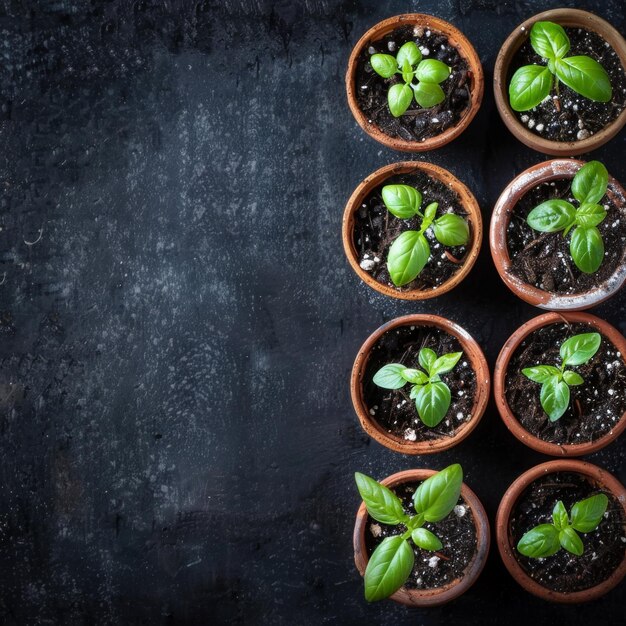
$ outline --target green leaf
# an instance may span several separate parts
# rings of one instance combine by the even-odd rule
[[[411,536],[415,544],[422,549],[429,551],[434,551],[441,550],[443,546],[439,538],[430,531],[424,528],[418,528],[413,530]]]
[[[429,220],[432,222],[436,214],[437,208],[438,208],[438,204],[437,202],[433,202],[428,205],[425,210],[424,214],[425,220]],[[422,227],[423,231],[424,230],[426,229]]]
[[[396,60],[399,67],[404,65],[405,59],[409,64],[410,66],[414,66],[418,64],[423,56],[414,41],[409,41],[401,46],[397,54]]]
[[[541,558],[553,555],[560,550],[559,531],[551,524],[541,524],[524,534],[518,543],[516,550],[525,556],[532,558]]]
[[[594,226],[579,226],[573,231],[570,243],[570,253],[575,264],[582,272],[589,274],[596,272],[599,268],[604,258],[604,244],[599,230]]]
[[[562,57],[570,50],[570,42],[568,37],[563,28],[559,25],[551,22],[544,21],[540,21],[535,23],[531,29],[530,36],[531,45],[537,54],[544,58],[554,60]]]
[[[563,377],[566,383],[570,386],[576,386],[580,385],[584,383],[584,379],[577,373],[570,370],[563,372]]]
[[[411,388],[409,396],[411,397],[409,398],[414,400],[416,398],[419,391],[420,387],[419,385],[416,385]]]
[[[399,117],[405,113],[411,103],[413,93],[410,87],[406,84],[393,84],[388,91],[388,103],[390,111],[394,117]]]
[[[559,539],[560,545],[569,552],[577,556],[581,556],[583,554],[584,548],[582,541],[574,529],[570,527],[567,527],[560,530]]]
[[[571,188],[573,196],[582,204],[596,204],[603,198],[606,193],[608,185],[608,172],[605,166],[598,161],[590,161],[580,168],[573,179]]]
[[[394,74],[398,68],[398,64],[392,55],[376,53],[371,56],[370,63],[374,71],[383,78],[388,78],[394,75]]]
[[[588,227],[596,226],[602,222],[606,218],[607,212],[602,205],[595,204],[584,204],[576,212],[576,223],[581,226],[590,226]]]
[[[374,551],[368,563],[364,577],[365,587],[365,599],[370,602],[381,600],[390,596],[404,584],[411,573],[414,562],[414,552],[406,540],[400,535],[385,538]]]
[[[458,362],[463,354],[462,352],[455,352],[446,354],[438,358],[432,365],[429,373],[431,377],[437,374],[446,373],[452,370]]]
[[[554,199],[543,202],[531,210],[527,217],[527,222],[529,226],[535,230],[542,232],[557,232],[566,228],[575,222],[576,211],[575,207],[567,201],[558,199]]]
[[[579,334],[575,335],[564,341],[560,348],[560,356],[564,365],[574,366],[585,364],[595,355],[599,348],[601,343],[601,335],[596,332]]]
[[[594,101],[609,102],[612,96],[612,89],[609,76],[602,66],[596,61],[590,57],[584,56],[574,56],[556,60],[555,69],[557,77],[566,85],[581,95]]]
[[[387,389],[397,389],[401,388],[406,384],[406,380],[403,376],[403,372],[407,369],[404,365],[396,363],[392,363],[384,366],[376,372],[373,378],[373,382],[378,386]]]
[[[514,73],[509,86],[509,97],[511,108],[516,111],[525,111],[534,107],[542,101],[550,92],[552,84],[552,75],[550,71],[547,67],[536,65],[528,65],[520,68]]]
[[[532,367],[523,369],[522,374],[534,382],[542,384],[547,382],[555,376],[560,376],[560,370],[553,366],[539,365]]]
[[[421,387],[417,393],[415,401],[418,414],[422,422],[429,427],[434,427],[441,421],[447,412],[451,401],[451,392],[447,385],[440,381],[435,382],[430,382]]]
[[[393,492],[383,485],[371,478],[361,473],[355,472],[355,479],[358,490],[367,508],[369,515],[376,520],[384,524],[391,525],[395,525],[407,522],[409,518],[404,511],[401,501]]]
[[[430,253],[430,248],[426,239],[422,233],[417,231],[405,231],[398,236],[389,249],[387,266],[393,283],[397,286],[402,286],[409,283],[417,277],[429,259]]]
[[[415,75],[413,71],[410,63],[405,58],[402,68],[402,77],[405,83],[411,83]]]
[[[420,62],[416,70],[415,74],[418,80],[425,83],[438,84],[446,80],[450,74],[450,68],[444,63],[435,59],[427,59]]]
[[[455,214],[447,213],[436,220],[433,225],[434,234],[439,242],[446,246],[457,246],[467,244],[469,240],[469,227],[466,220]]]
[[[409,219],[418,214],[422,203],[422,194],[414,188],[408,185],[397,184],[395,185],[385,185],[382,189],[381,193],[382,199],[387,209],[395,216],[401,219]]]
[[[421,366],[430,374],[430,370],[433,364],[437,358],[436,353],[432,349],[428,348],[422,348],[419,353],[418,359]]]
[[[430,108],[444,101],[445,99],[445,95],[442,89],[438,84],[423,82],[419,82],[413,89],[416,102],[423,108]]]
[[[562,501],[559,500],[555,506],[552,514],[554,526],[559,530],[563,529],[569,525],[569,520],[568,516],[567,511]]]
[[[401,374],[404,379],[410,383],[421,385],[428,382],[428,377],[425,373],[420,370],[406,368]]]
[[[553,377],[551,380],[543,384],[540,391],[540,401],[543,408],[549,417],[550,422],[558,420],[568,408],[570,397],[570,391],[568,386],[564,381],[559,381],[557,377]]]
[[[463,478],[463,472],[460,464],[453,464],[428,478],[418,487],[413,497],[415,510],[423,515],[425,520],[429,522],[437,522],[445,518],[452,510],[459,500]]]
[[[596,529],[603,517],[608,505],[608,497],[604,494],[598,494],[574,504],[571,511],[571,525],[576,531],[587,533]]]

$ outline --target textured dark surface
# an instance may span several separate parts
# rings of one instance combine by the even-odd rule
[[[352,476],[357,469],[379,477],[414,466],[439,468],[459,460],[492,519],[502,492],[516,475],[544,458],[525,449],[505,430],[492,404],[478,430],[455,450],[428,459],[401,457],[368,440],[359,427],[349,400],[348,377],[354,355],[367,335],[383,321],[414,310],[443,314],[464,325],[483,345],[491,365],[508,334],[538,311],[519,302],[501,283],[491,263],[486,240],[477,265],[459,289],[426,304],[401,303],[379,296],[358,281],[342,254],[340,235],[342,208],[353,187],[375,168],[403,158],[368,139],[350,116],[342,78],[351,46],[374,22],[407,9],[433,12],[461,28],[477,48],[486,69],[486,99],[475,121],[459,139],[438,152],[415,156],[447,167],[473,189],[487,217],[505,182],[542,157],[520,145],[506,132],[495,111],[490,84],[497,47],[519,21],[559,2],[470,0],[408,2],[244,1],[28,2],[29,10],[16,0],[3,3],[0,76],[3,197],[0,229],[0,617],[7,624],[185,623],[306,624],[487,624],[524,618],[532,624],[617,624],[623,617],[625,585],[594,605],[576,608],[549,606],[522,592],[504,570],[494,549],[478,585],[450,607],[413,612],[387,602],[368,607],[353,562],[351,535],[358,499]],[[624,182],[625,133],[595,154]],[[624,442],[589,458],[625,480]],[[622,1],[569,3],[596,10],[623,31],[626,24]],[[625,331],[622,295],[594,311]]]

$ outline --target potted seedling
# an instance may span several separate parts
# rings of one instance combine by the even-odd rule
[[[617,585],[626,573],[626,545],[623,540],[626,521],[626,490],[613,476],[593,465],[573,460],[559,460],[536,466],[517,479],[506,492],[499,507],[496,520],[498,547],[506,567],[520,585],[530,592],[549,601],[570,603],[583,602],[598,598]]]
[[[505,344],[497,360],[494,375],[494,391],[499,412],[506,425],[519,440],[537,451],[557,456],[589,454],[602,448],[615,440],[626,427],[626,394],[624,390],[626,341],[619,331],[597,317],[582,313],[557,314],[548,313],[531,320],[518,329]]]
[[[404,162],[383,167],[375,172],[359,185],[346,205],[342,232],[344,249],[351,265],[359,277],[370,286],[381,293],[397,298],[414,300],[432,298],[448,291],[458,285],[471,269],[479,253],[482,236],[482,222],[479,206],[470,191],[448,171],[428,163]]]
[[[479,108],[482,99],[483,83],[482,67],[474,49],[464,36],[450,24],[438,18],[421,14],[405,14],[382,21],[365,33],[357,43],[350,56],[346,77],[346,84],[349,106],[359,125],[376,140],[394,149],[406,151],[424,151],[439,147],[449,142],[465,129]]]
[[[590,13],[574,9],[556,9],[539,14],[521,24],[504,43],[497,58],[494,73],[494,91],[499,112],[507,127],[525,144],[544,153],[568,156],[590,151],[605,143],[619,131],[626,121],[626,43],[620,34],[605,21]]]
[[[371,335],[359,351],[352,370],[351,389],[353,404],[364,430],[380,443],[393,450],[408,454],[426,454],[440,451],[458,444],[475,428],[484,413],[489,395],[490,383],[489,371],[484,355],[474,340],[460,327],[446,319],[436,316],[419,314],[398,318],[382,326]]]
[[[619,183],[609,175],[604,165],[597,161],[585,162],[566,159],[547,161],[531,167],[513,180],[502,193],[493,211],[490,232],[491,251],[497,270],[507,286],[525,301],[543,308],[558,310],[575,310],[589,308],[612,296],[626,282],[626,193]]]
[[[354,533],[355,564],[364,578],[365,600],[372,602],[388,598],[409,606],[433,606],[445,603],[461,595],[475,582],[483,567],[488,553],[490,536],[486,514],[479,500],[463,482],[463,473],[460,465],[454,464],[439,472],[428,470],[411,470],[394,474],[380,483],[362,473],[356,473],[355,478],[363,502],[357,514]]]

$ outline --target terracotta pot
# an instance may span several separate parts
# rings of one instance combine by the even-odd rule
[[[464,576],[436,589],[410,589],[402,587],[392,595],[390,599],[407,606],[416,607],[431,607],[447,603],[463,594],[472,586],[479,576],[485,564],[488,555],[490,544],[490,529],[488,519],[482,503],[469,487],[463,482],[461,490],[461,495],[472,511],[476,531],[477,545],[476,552],[464,572]],[[353,537],[353,542],[356,566],[360,574],[364,576],[369,558],[366,547],[365,538],[368,515],[365,504],[361,503],[357,513]],[[409,482],[422,481],[435,474],[436,470],[422,469],[414,469],[396,473],[382,480],[381,484],[391,488]]]
[[[420,455],[440,452],[455,446],[466,438],[477,426],[486,408],[490,392],[490,376],[488,364],[481,349],[474,339],[462,328],[449,320],[438,316],[425,314],[414,314],[397,318],[386,323],[372,333],[360,349],[353,366],[350,384],[352,402],[361,424],[368,435],[389,449],[406,454]],[[370,414],[363,395],[363,381],[372,348],[384,334],[400,326],[430,326],[438,328],[455,337],[461,345],[463,351],[476,375],[476,391],[470,420],[463,423],[452,437],[425,441],[409,441],[386,431]]]
[[[579,294],[561,294],[548,292],[527,283],[510,272],[511,261],[507,245],[507,230],[514,208],[524,195],[541,183],[562,179],[571,179],[586,162],[572,159],[554,159],[534,165],[517,176],[504,190],[497,201],[493,211],[490,227],[490,243],[491,253],[498,273],[509,289],[526,302],[544,309],[564,311],[581,310],[595,306],[613,296],[626,282],[626,245],[622,254],[622,260],[615,272],[606,280],[593,289]],[[609,176],[609,184],[607,193],[616,206],[623,206],[626,196],[626,192],[617,180]]]
[[[609,339],[623,357],[626,353],[626,339],[619,331],[602,319],[589,314],[571,312],[573,313],[547,313],[534,318],[517,329],[504,345],[497,359],[494,372],[494,395],[499,412],[506,426],[516,438],[529,447],[544,454],[555,456],[578,456],[590,454],[603,448],[616,439],[626,428],[626,413],[624,413],[611,431],[594,441],[577,444],[557,444],[544,441],[527,431],[513,414],[507,402],[505,392],[505,377],[510,360],[520,343],[531,333],[542,327],[557,323],[585,323]]]
[[[392,149],[407,152],[422,152],[439,148],[448,143],[462,133],[474,117],[481,105],[484,87],[484,80],[482,66],[479,58],[471,44],[459,30],[446,21],[429,15],[414,13],[392,17],[380,22],[367,31],[359,40],[353,49],[349,59],[346,75],[346,84],[348,104],[357,122],[366,133],[379,142]],[[446,36],[450,44],[457,49],[458,53],[467,63],[470,73],[470,105],[457,124],[450,127],[440,134],[422,141],[413,141],[391,137],[385,134],[374,124],[370,123],[357,104],[355,78],[358,59],[363,50],[373,42],[380,40],[396,29],[406,25],[411,26],[420,26]]]
[[[342,226],[342,236],[344,251],[353,270],[366,284],[384,295],[406,300],[423,300],[433,298],[448,292],[455,287],[467,276],[479,255],[483,232],[481,211],[476,199],[466,186],[448,171],[438,166],[423,162],[405,161],[381,167],[360,183],[352,194],[345,207]],[[367,196],[376,188],[383,185],[389,178],[398,175],[415,173],[420,171],[442,182],[459,196],[460,204],[467,214],[467,218],[470,228],[470,240],[465,260],[461,268],[446,281],[434,289],[424,290],[409,290],[401,291],[397,288],[380,283],[360,267],[358,254],[355,247],[353,234],[354,230],[355,214]]]
[[[520,496],[531,483],[547,474],[562,472],[574,472],[587,477],[595,484],[612,493],[624,508],[626,515],[626,490],[620,482],[606,471],[592,464],[576,460],[565,459],[551,461],[535,466],[516,479],[506,491],[499,506],[496,517],[496,533],[498,549],[504,564],[517,583],[527,591],[547,601],[563,603],[578,603],[590,601],[599,598],[615,587],[626,576],[626,555],[618,567],[607,580],[596,586],[584,590],[566,593],[547,589],[534,580],[523,570],[516,557],[517,553],[512,538],[510,527],[510,517]]]
[[[509,104],[508,85],[509,66],[518,50],[527,39],[534,23],[538,21],[551,21],[566,27],[578,27],[594,32],[608,42],[620,58],[622,64],[626,69],[626,42],[619,32],[604,20],[591,13],[582,10],[565,8],[545,11],[530,18],[518,26],[504,42],[496,59],[494,71],[494,92],[497,108],[504,123],[515,137],[530,148],[546,154],[561,156],[570,156],[577,155],[595,150],[615,136],[626,123],[626,109],[615,120],[598,132],[586,139],[570,142],[552,141],[534,134],[519,121]]]

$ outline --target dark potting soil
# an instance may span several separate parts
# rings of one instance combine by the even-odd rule
[[[611,431],[626,410],[626,367],[623,356],[603,334],[600,347],[595,356],[586,364],[569,368],[578,373],[584,380],[583,385],[570,387],[570,404],[563,416],[554,422],[550,422],[540,403],[540,393],[541,385],[530,380],[521,373],[522,369],[540,364],[560,366],[559,348],[564,341],[573,335],[596,331],[593,327],[580,323],[570,324],[560,323],[542,327],[531,334],[518,346],[508,365],[505,381],[506,400],[512,412],[524,428],[537,437],[548,442],[560,444],[575,444],[593,441]]]
[[[366,367],[363,388],[365,402],[371,415],[386,431],[409,441],[425,441],[449,437],[453,436],[459,427],[472,418],[471,412],[473,408],[476,389],[476,375],[465,353],[452,371],[441,375],[442,381],[446,383],[451,391],[451,403],[447,414],[437,426],[430,428],[423,424],[418,415],[414,400],[409,397],[411,385],[395,390],[384,389],[374,384],[372,380],[376,372],[385,365],[391,363],[401,363],[409,367],[420,369],[418,358],[420,349],[426,347],[432,349],[439,356],[447,353],[463,351],[461,344],[455,337],[435,327],[429,326],[401,326],[384,334],[373,347]]]
[[[605,257],[598,271],[593,274],[587,274],[580,271],[573,262],[569,249],[572,231],[564,238],[562,233],[543,233],[535,231],[527,224],[526,219],[531,210],[546,200],[558,198],[566,200],[578,207],[578,203],[571,194],[571,178],[539,184],[523,196],[513,209],[507,231],[507,246],[511,263],[509,271],[522,280],[545,291],[563,294],[579,294],[598,286],[611,277],[622,262],[626,245],[626,199],[611,185],[601,203],[607,210],[607,216],[598,226],[604,242],[605,250]]]
[[[477,544],[476,533],[472,511],[463,498],[459,498],[458,503],[453,511],[442,521],[435,523],[425,523],[423,527],[434,533],[440,540],[443,546],[440,551],[432,552],[421,549],[409,540],[415,556],[413,570],[404,586],[413,589],[431,589],[441,587],[457,579],[462,578],[476,551]],[[406,529],[405,525],[388,526],[368,517],[365,535],[365,541],[369,557],[377,547],[387,537],[404,533]],[[422,482],[417,481],[393,487],[392,490],[402,501],[405,512],[411,516],[416,515],[412,500],[413,494]]]
[[[581,556],[576,556],[563,549],[553,556],[536,559],[526,557],[514,550],[517,560],[529,576],[544,587],[561,592],[572,592],[587,589],[601,583],[611,575],[622,561],[626,547],[626,518],[619,502],[611,493],[592,483],[585,476],[575,473],[563,472],[545,476],[532,483],[521,495],[511,514],[510,526],[512,538],[515,546],[526,532],[540,524],[551,523],[553,507],[561,499],[569,515],[574,503],[600,493],[605,493],[609,499],[607,510],[598,527],[590,533],[579,533],[585,550]]]
[[[414,173],[394,176],[386,180],[384,184],[377,187],[368,195],[355,215],[353,242],[358,255],[361,268],[371,275],[378,282],[401,291],[434,289],[448,280],[462,268],[469,246],[446,247],[437,241],[431,227],[426,231],[425,236],[430,244],[431,254],[428,262],[415,280],[401,287],[394,286],[387,268],[387,257],[388,251],[394,240],[405,230],[419,230],[422,219],[418,216],[408,220],[399,219],[389,212],[383,202],[381,194],[383,185],[404,184],[412,186],[423,194],[422,210],[432,202],[438,202],[437,217],[452,212],[466,219],[468,215],[461,204],[459,196],[443,182],[429,176],[423,172],[419,171]],[[473,237],[470,223],[470,244]]]
[[[357,104],[370,122],[374,124],[386,135],[412,141],[422,141],[440,134],[448,128],[456,124],[468,113],[471,99],[470,94],[470,83],[468,79],[469,67],[466,61],[444,35],[426,28],[409,26],[402,26],[380,40],[371,42],[363,50],[357,61],[355,80],[355,87]],[[386,79],[375,73],[370,64],[370,57],[376,53],[396,55],[401,46],[409,41],[415,42],[422,52],[422,59],[438,59],[452,68],[451,75],[440,85],[445,94],[445,100],[436,106],[426,109],[421,108],[414,99],[405,114],[397,118],[393,117],[388,106],[387,95],[389,88],[394,84],[403,81],[399,74]]]
[[[626,74],[614,49],[597,34],[583,29],[564,27],[572,47],[566,56],[586,55],[598,61],[608,73],[613,91],[612,100],[607,103],[595,102],[578,94],[559,81],[558,93],[553,89],[550,96],[533,109],[523,112],[514,112],[522,124],[539,136],[554,141],[569,142],[583,140],[598,132],[618,117],[626,105]],[[532,49],[529,38],[518,50],[511,63],[507,84],[516,70],[522,66],[531,64],[546,65],[545,61]]]

